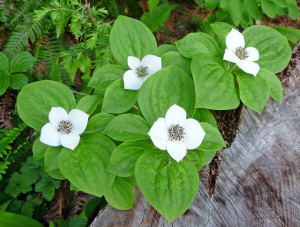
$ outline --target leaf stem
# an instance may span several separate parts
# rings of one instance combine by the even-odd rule
[[[82,95],[89,96],[91,95],[87,94],[75,91],[72,90],[72,93],[81,94]]]
[[[227,70],[230,72],[231,72],[236,68],[236,64],[235,64],[231,65],[231,67]]]
[[[105,127],[95,130],[86,132],[84,132],[84,134],[87,133],[92,133],[100,131],[105,129]]]

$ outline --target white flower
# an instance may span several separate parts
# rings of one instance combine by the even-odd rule
[[[40,141],[48,145],[53,146],[58,146],[62,145],[64,147],[74,150],[77,145],[78,145],[80,138],[79,134],[83,133],[87,126],[88,120],[89,115],[80,110],[76,109],[71,110],[68,114],[64,108],[58,107],[52,107],[49,113],[49,121],[51,122],[46,124],[42,127],[41,132]]]
[[[259,57],[259,53],[257,49],[253,47],[249,47],[245,48],[245,41],[243,35],[238,31],[234,29],[232,29],[230,33],[227,35],[226,40],[226,44],[227,48],[225,51],[223,59],[237,64],[237,66],[243,70],[245,72],[253,75],[256,76],[259,71],[260,68],[258,64],[253,61],[258,61]]]
[[[131,70],[129,70],[125,72],[123,77],[124,83],[124,88],[126,89],[133,90],[137,90],[141,88],[143,83],[152,75],[158,71],[161,70],[162,66],[161,62],[161,58],[153,55],[146,55],[141,62],[138,58],[131,56],[128,57],[128,65]]]
[[[166,150],[172,158],[178,162],[182,160],[187,153],[187,149],[189,150],[197,148],[202,142],[204,138],[205,133],[201,126],[199,122],[194,119],[186,119],[186,111],[182,108],[176,105],[172,105],[168,110],[164,118],[159,118],[153,125],[148,133],[151,139],[155,146],[162,150]]]

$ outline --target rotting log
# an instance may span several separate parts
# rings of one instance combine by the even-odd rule
[[[292,59],[282,79],[284,91],[284,97],[281,104],[270,98],[261,116],[248,108],[242,108],[242,122],[239,127],[235,140],[229,148],[222,151],[220,160],[219,173],[214,193],[210,199],[206,185],[209,177],[208,167],[200,171],[200,185],[197,196],[188,210],[180,217],[169,223],[148,203],[139,190],[135,187],[135,202],[133,208],[127,211],[120,211],[108,206],[100,213],[91,226],[95,227],[102,226],[209,226],[300,226],[300,45],[294,50]]]

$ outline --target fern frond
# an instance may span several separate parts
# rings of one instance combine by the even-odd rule
[[[298,29],[296,29],[288,27],[272,26],[274,27],[271,27],[275,29],[283,35],[287,37],[294,45],[297,43],[300,38],[300,30]]]
[[[24,14],[25,16],[27,13],[32,11],[33,9],[38,8],[41,6],[44,1],[42,0],[24,0],[26,1],[22,1],[22,3],[16,3],[16,8],[13,15],[12,20],[9,22],[8,27],[8,28],[12,28],[16,26],[20,20],[24,18]]]
[[[147,25],[149,29],[153,32],[157,31],[168,19],[170,15],[171,11],[178,7],[178,4],[162,4],[157,7],[150,12],[148,12],[142,15],[141,20]]]
[[[0,160],[0,180],[2,179],[2,175],[6,173],[6,170],[10,164],[10,163],[9,159],[12,151],[12,147],[9,145],[11,144],[15,141],[20,134],[27,126],[24,124],[20,124],[19,127],[7,130],[3,130],[3,129],[0,130],[1,138],[2,138],[0,141],[0,158],[3,160]],[[18,147],[14,153],[20,149],[23,147]]]
[[[33,22],[30,18],[27,22],[19,23],[16,27],[12,32],[5,44],[3,52],[8,53],[6,54],[10,57],[17,53],[22,51],[26,51],[28,48],[28,40],[30,40],[33,44],[38,38],[42,37],[45,31],[46,23],[47,23],[45,19],[42,20],[37,22]]]
[[[149,11],[150,12],[151,12],[157,7],[161,0],[148,0],[147,3]]]

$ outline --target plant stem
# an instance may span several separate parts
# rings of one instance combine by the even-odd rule
[[[236,68],[236,64],[233,64],[229,69],[228,71],[231,72]]]
[[[81,93],[76,91],[72,91],[72,93],[81,94],[81,95],[90,96],[89,94]]]
[[[84,131],[84,135],[86,133],[92,133],[100,131],[106,128],[104,127],[96,130],[85,132]]]

